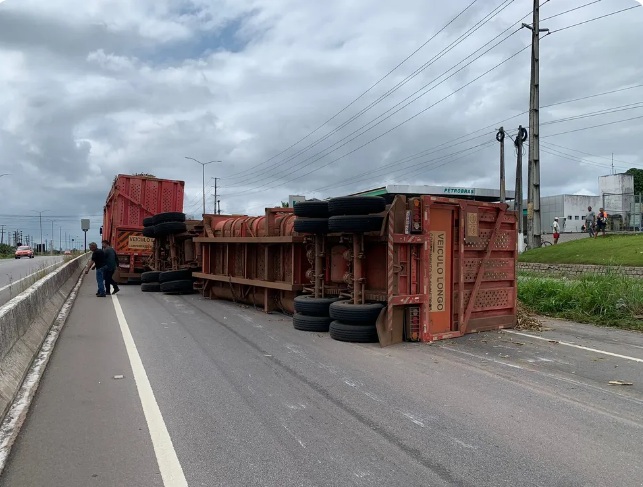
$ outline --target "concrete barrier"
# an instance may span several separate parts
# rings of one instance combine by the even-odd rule
[[[85,254],[65,264],[4,305],[0,309],[0,423],[5,416],[28,371],[57,315],[76,283],[90,255]]]

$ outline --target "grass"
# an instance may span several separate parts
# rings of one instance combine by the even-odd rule
[[[533,274],[520,272],[518,278],[518,297],[521,302],[535,312],[542,315],[568,319],[579,322],[643,331],[643,280],[630,278],[614,273],[607,275],[588,274],[575,279],[544,277]]]
[[[605,237],[600,236],[595,239],[585,238],[581,239],[526,251],[520,255],[519,262],[532,263],[575,264],[614,265],[633,266],[643,266],[643,234],[627,235],[609,235]]]

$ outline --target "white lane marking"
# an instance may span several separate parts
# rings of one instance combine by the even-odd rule
[[[408,413],[402,413],[402,415],[413,422],[413,423],[422,427],[425,427],[425,424],[419,420],[415,418],[415,417]]]
[[[147,423],[164,486],[169,487],[187,487],[187,482],[159,407],[157,403],[150,383],[119,301],[117,295],[112,295],[112,299],[130,362],[144,413]]]
[[[453,348],[443,345],[438,345],[443,349],[459,353],[486,361],[487,361],[512,368],[521,369],[525,369],[518,365],[513,364],[498,360],[488,356],[483,356],[467,352],[457,349]]]
[[[61,261],[46,267],[33,273],[26,276],[16,281],[1,288],[0,287],[0,292],[2,292],[7,289],[31,277],[49,269],[53,267],[58,266],[65,263]]]
[[[583,346],[568,342],[561,341],[555,340],[556,344],[559,344],[597,353],[615,357],[629,360],[634,361],[639,363],[643,363],[643,359],[638,358],[614,353],[598,349]],[[519,332],[511,330],[503,330],[504,333],[509,333],[532,338],[550,342],[555,339],[538,336],[533,335],[526,333]]]

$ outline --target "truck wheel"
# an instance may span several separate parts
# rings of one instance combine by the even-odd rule
[[[358,326],[374,325],[384,305],[380,303],[354,304],[347,300],[332,302],[329,309],[329,313],[332,318],[341,322]]]
[[[157,224],[153,227],[155,236],[160,237],[173,234],[183,233],[187,231],[186,224],[183,222],[165,222]]]
[[[379,213],[385,210],[386,206],[386,201],[384,198],[377,196],[349,196],[345,197],[341,197],[333,198],[328,202],[329,212],[332,215],[365,215],[373,213]]]
[[[298,217],[294,223],[294,231],[298,233],[310,233],[319,234],[328,233],[328,218],[304,218]]]
[[[156,282],[142,282],[141,287],[141,291],[144,292],[159,292],[161,291],[161,287],[160,283]]]
[[[159,277],[159,282],[162,283],[174,281],[185,280],[192,280],[192,271],[189,269],[182,269],[180,270],[176,270],[160,272]]]
[[[339,321],[332,321],[329,328],[330,337],[335,340],[348,342],[361,343],[375,343],[379,341],[375,325],[361,326],[343,323]]]
[[[328,297],[318,298],[308,295],[295,296],[294,305],[295,312],[310,316],[323,317],[329,317],[329,308],[332,303],[341,299],[337,297]]]
[[[172,281],[160,283],[160,289],[163,293],[168,294],[190,294],[194,292],[193,284],[193,280],[176,280]]]
[[[332,233],[357,233],[378,231],[378,233],[381,229],[384,217],[376,215],[349,215],[345,216],[334,216],[329,218],[328,222],[329,232]]]
[[[332,319],[328,317],[311,316],[295,313],[293,316],[293,327],[298,330],[316,332],[328,332],[330,323],[331,323]]]
[[[162,273],[158,271],[150,271],[146,272],[141,273],[141,282],[144,283],[158,283],[159,281],[159,275]]]
[[[161,223],[174,222],[184,222],[186,218],[185,213],[177,212],[164,212],[153,216],[153,224],[157,225]]]
[[[294,214],[301,217],[324,218],[329,216],[329,209],[327,201],[318,201],[313,200],[307,201],[299,202],[294,205]]]
[[[147,217],[143,219],[143,226],[146,227],[150,227],[154,225],[154,217]]]
[[[142,231],[143,236],[151,238],[154,238],[155,236],[155,227],[153,226],[149,227],[144,227]]]

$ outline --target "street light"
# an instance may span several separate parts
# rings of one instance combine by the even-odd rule
[[[202,181],[203,209],[203,213],[204,215],[206,211],[205,206],[205,165],[216,162],[219,163],[223,161],[218,160],[214,160],[206,162],[202,162],[198,160],[191,157],[185,156],[183,156],[187,159],[192,160],[202,165],[203,177]]]

